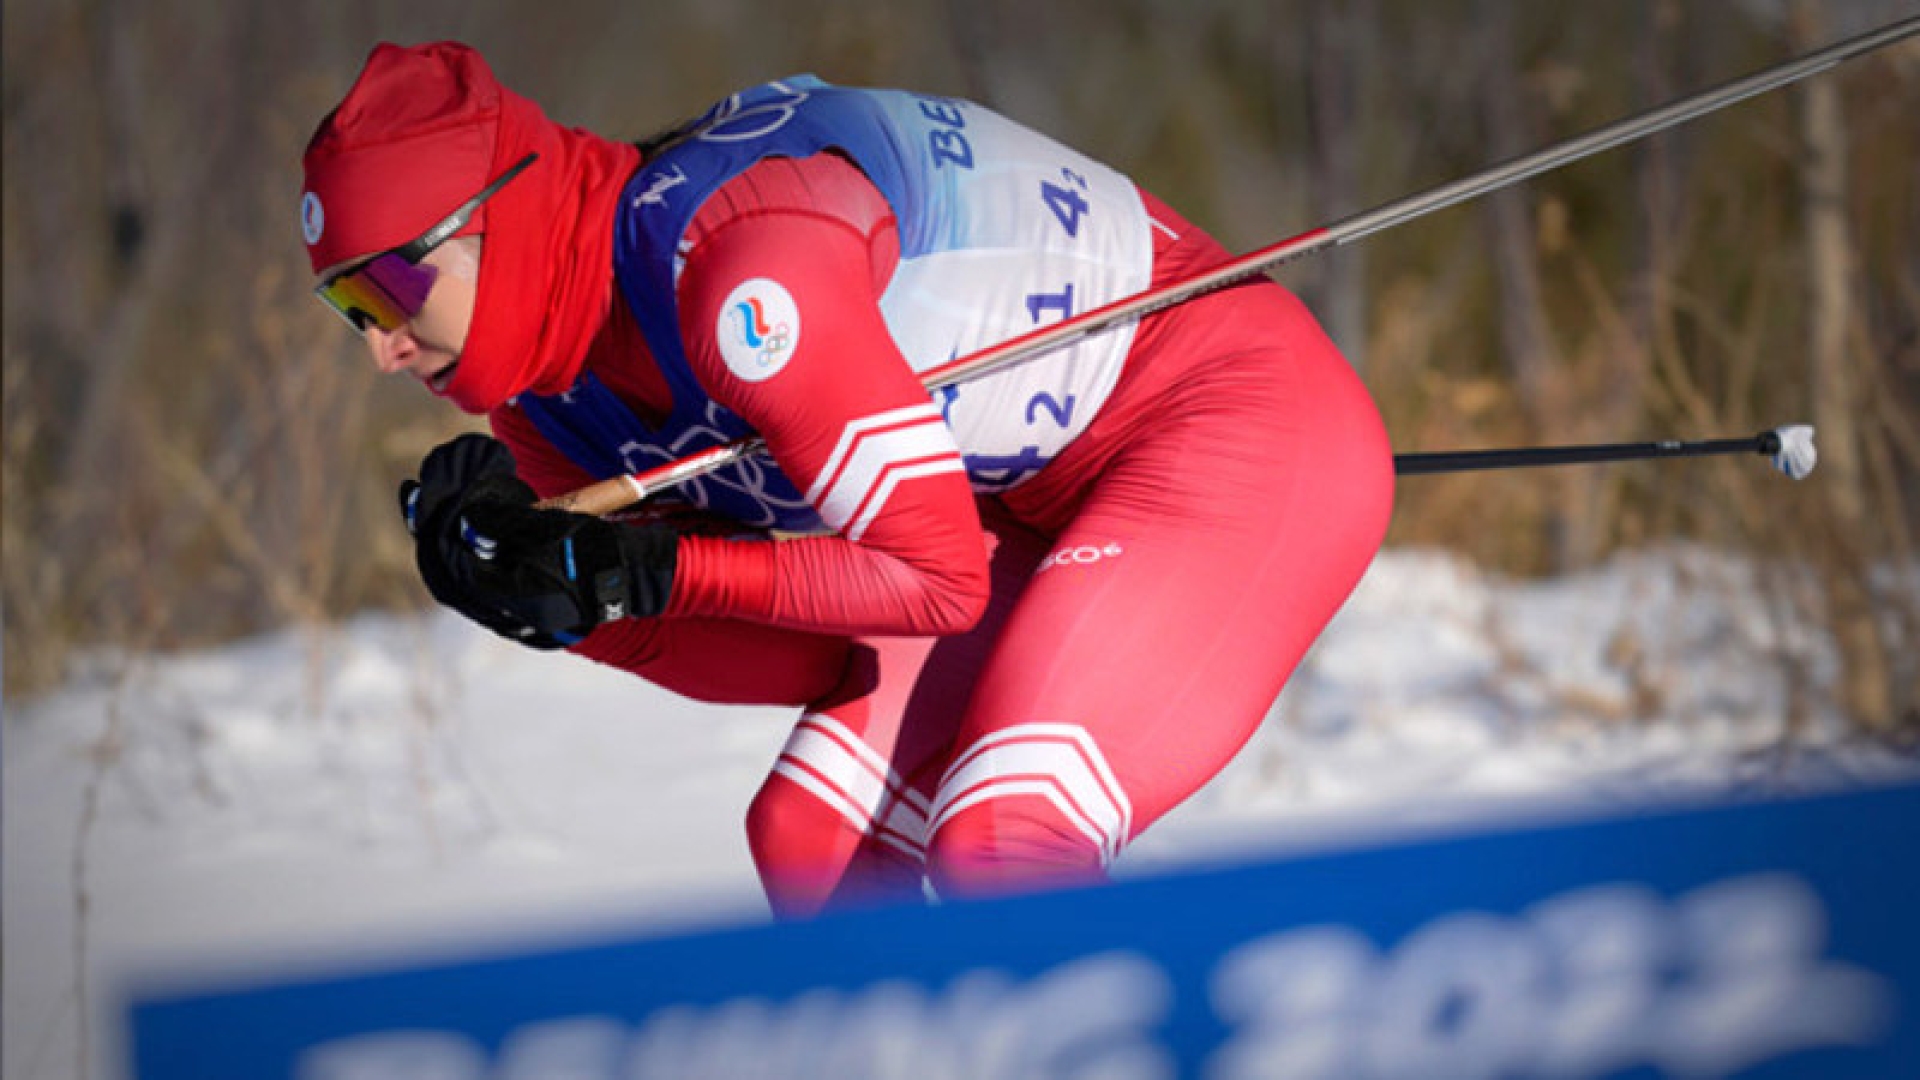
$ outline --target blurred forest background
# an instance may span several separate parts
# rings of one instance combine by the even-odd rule
[[[378,40],[462,39],[482,48],[502,78],[564,122],[637,139],[746,84],[806,70],[838,83],[907,86],[987,103],[1129,172],[1240,252],[1334,221],[1919,11],[1913,0],[1640,0],[1574,4],[1447,0],[896,0],[892,2],[411,0],[281,4],[258,0],[7,0],[4,10],[4,667],[9,696],[55,681],[75,646],[179,647],[368,609],[424,606],[391,493],[429,447],[469,422],[404,379],[380,380],[351,336],[313,300],[296,220],[302,146]],[[1920,48],[1912,41],[1665,134],[1284,269],[1279,278],[1305,295],[1373,388],[1399,451],[1747,434],[1802,419],[1819,425],[1822,470],[1798,485],[1745,458],[1408,479],[1389,544],[1443,546],[1513,575],[1576,571],[1621,548],[1686,539],[1757,559],[1782,616],[1833,632],[1846,708],[1866,726],[1893,735],[1920,732],[1915,528],[1920,509]]]

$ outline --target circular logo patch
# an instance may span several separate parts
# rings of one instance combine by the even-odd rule
[[[729,370],[743,381],[757,382],[770,378],[781,370],[795,353],[800,332],[800,314],[790,294],[780,283],[764,278],[755,278],[742,283],[729,294],[719,313],[716,335],[722,356]]]
[[[307,192],[302,196],[300,213],[302,230],[305,241],[308,245],[316,244],[322,235],[324,228],[324,210],[318,196],[311,192]]]

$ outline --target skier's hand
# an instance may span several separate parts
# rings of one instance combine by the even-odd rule
[[[469,501],[462,514],[463,546],[472,551],[477,562],[476,583],[510,613],[542,633],[566,641],[582,636],[601,623],[631,617],[656,617],[667,605],[677,561],[678,535],[670,528],[654,525],[621,525],[591,515],[533,508],[531,499],[513,500],[489,496]]]
[[[416,565],[431,595],[439,602],[503,637],[537,648],[558,649],[566,643],[542,633],[495,602],[479,584],[479,561],[461,539],[462,510],[470,500],[496,498],[532,503],[535,493],[517,477],[511,452],[497,440],[469,433],[436,447],[422,462],[419,480],[406,479],[399,488],[400,510],[416,545]]]
[[[553,649],[573,643],[601,622],[622,617],[658,615],[670,593],[678,541],[674,531],[658,526],[623,526],[585,515],[534,509],[535,492],[515,475],[511,454],[502,443],[480,435],[464,435],[433,450],[423,462],[419,481],[405,481],[400,492],[403,513],[416,540],[416,561],[430,592],[442,603],[507,638],[536,648]]]

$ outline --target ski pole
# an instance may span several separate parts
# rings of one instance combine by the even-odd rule
[[[991,374],[1124,322],[1137,319],[1277,267],[1283,263],[1347,243],[1677,125],[1827,70],[1842,62],[1920,33],[1920,16],[1915,16],[1619,121],[1471,175],[1265,247],[1188,278],[1122,298],[930,369],[921,376],[930,390]],[[696,453],[644,472],[608,479],[546,502],[544,506],[596,514],[613,512],[691,479],[725,467],[764,448],[762,440],[751,437]]]
[[[1774,467],[1792,479],[1804,479],[1813,469],[1818,458],[1813,442],[1814,428],[1804,425],[1787,425],[1744,438],[1729,438],[1698,441],[1669,441],[1467,451],[1406,453],[1394,457],[1395,474],[1404,476],[1511,468],[1750,453],[1769,457]]]

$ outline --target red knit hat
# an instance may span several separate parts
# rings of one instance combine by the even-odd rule
[[[383,43],[375,47],[350,92],[322,122],[304,151],[305,187],[300,209],[303,234],[314,271],[407,243],[440,220],[489,183],[501,103],[501,87],[483,58],[471,49],[449,41],[409,47]],[[483,231],[487,207],[484,203],[458,235]]]

